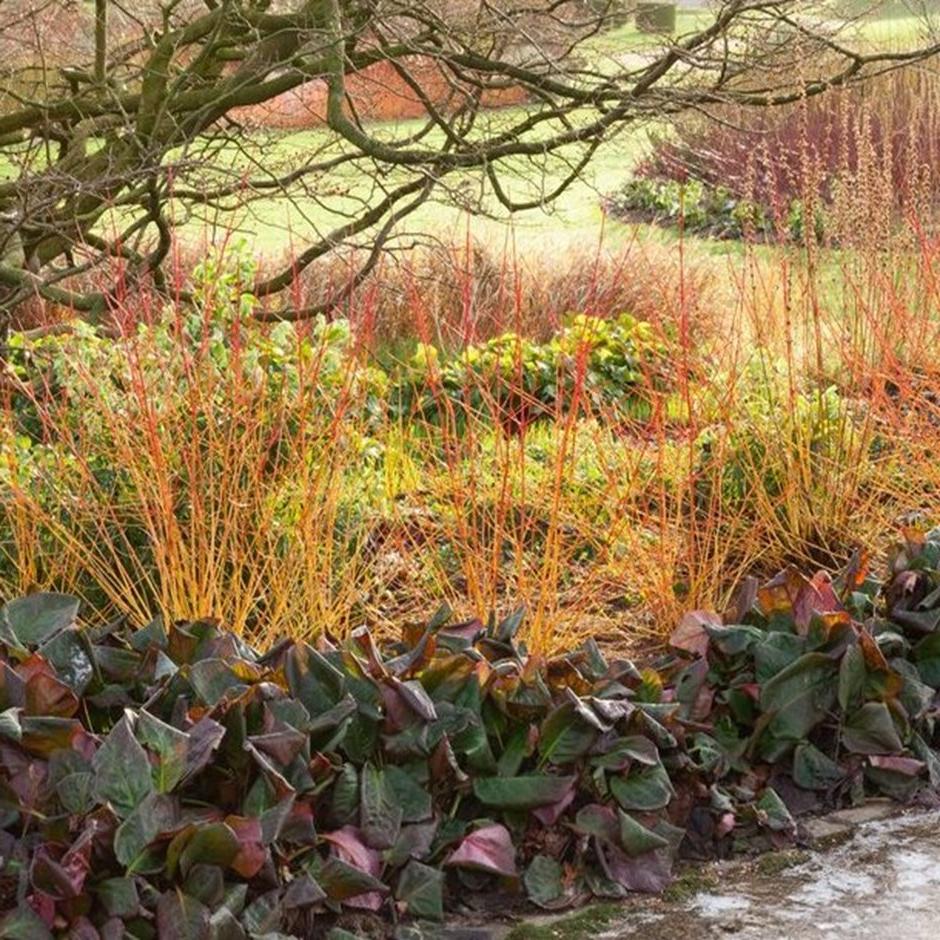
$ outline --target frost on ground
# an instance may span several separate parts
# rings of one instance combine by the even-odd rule
[[[812,855],[804,862],[771,874],[755,870],[721,879],[720,888],[697,894],[679,909],[664,910],[651,918],[649,910],[610,924],[601,936],[606,940],[638,934],[659,940],[719,937],[807,940],[819,938],[845,938],[849,940],[883,939],[887,934],[911,940],[934,940],[937,936],[936,912],[940,907],[940,813],[933,812],[868,823],[858,828],[848,842]]]

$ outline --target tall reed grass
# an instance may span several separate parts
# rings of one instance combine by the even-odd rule
[[[820,106],[856,143],[833,145],[802,105],[783,119],[803,129],[803,167],[820,166],[848,151],[856,173],[877,182],[854,192],[865,218],[891,219],[844,246],[746,244],[722,255],[680,234],[669,247],[637,236],[619,253],[604,248],[565,259],[503,257],[466,243],[391,269],[353,294],[341,320],[271,325],[254,320],[250,264],[236,252],[178,270],[197,298],[194,306],[168,305],[154,294],[128,297],[106,337],[80,325],[39,338],[17,333],[5,361],[0,439],[0,593],[8,597],[39,586],[79,592],[96,609],[133,618],[217,616],[248,637],[342,635],[363,621],[386,631],[426,617],[443,601],[470,618],[527,605],[527,640],[536,651],[557,650],[588,632],[611,644],[631,644],[668,629],[688,607],[725,608],[742,573],[774,570],[787,562],[837,564],[914,512],[936,517],[940,469],[940,372],[934,362],[940,323],[940,253],[931,200],[897,202],[888,182],[900,171],[896,146],[871,147],[872,120],[850,112],[842,95]],[[628,308],[668,353],[668,364],[640,359],[632,390],[642,407],[591,394],[598,366],[589,342],[573,343],[533,387],[532,347],[552,337],[573,310],[608,320]],[[936,101],[933,79],[922,120],[907,130],[918,137],[912,192],[933,174]],[[497,370],[446,372],[477,343],[503,335]],[[417,355],[424,384],[420,401],[392,394]],[[879,139],[895,141],[902,128],[883,123]],[[732,151],[718,129],[713,148]],[[316,291],[317,283],[302,283],[297,297]],[[888,121],[888,101],[872,105]],[[545,399],[545,385],[565,390]]]

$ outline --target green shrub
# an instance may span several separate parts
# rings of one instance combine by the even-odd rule
[[[845,462],[864,444],[863,433],[858,427],[852,404],[844,399],[835,387],[795,393],[791,403],[780,397],[786,393],[773,376],[764,376],[749,384],[742,404],[725,427],[709,427],[699,437],[699,474],[705,487],[718,479],[723,499],[731,505],[745,506],[757,490],[768,499],[776,500],[786,492],[798,474],[802,484],[811,489],[829,479],[833,467]]]
[[[653,223],[682,226],[687,231],[716,238],[735,239],[754,237],[761,239],[775,239],[779,237],[798,242],[805,240],[805,208],[801,200],[795,199],[787,206],[782,218],[778,218],[773,208],[736,195],[728,188],[710,185],[694,178],[683,181],[640,177],[629,181],[607,201],[608,208],[617,216],[636,217]],[[824,232],[824,214],[817,209],[814,232],[816,239],[822,239]]]
[[[537,343],[510,332],[445,358],[434,348],[421,344],[393,381],[393,405],[401,415],[419,414],[428,420],[441,420],[441,411],[496,416],[512,425],[524,425],[543,416],[562,414],[577,403],[586,411],[617,417],[635,417],[647,414],[649,393],[669,386],[668,343],[658,337],[652,325],[627,314],[608,319],[579,314],[567,317],[560,332],[545,343]]]

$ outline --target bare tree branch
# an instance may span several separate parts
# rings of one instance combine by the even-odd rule
[[[302,269],[349,247],[365,250],[350,285],[367,277],[401,221],[437,193],[479,211],[517,212],[549,204],[576,182],[598,151],[623,129],[728,102],[754,108],[780,105],[934,57],[940,49],[935,37],[912,49],[869,50],[841,33],[837,20],[804,0],[720,0],[709,23],[687,35],[639,51],[599,52],[616,5],[582,0],[144,0],[130,9],[118,0],[96,0],[93,10],[76,10],[65,0],[5,0],[0,16],[0,51],[11,50],[0,93],[0,164],[12,169],[0,183],[0,310],[36,294],[95,318],[107,311],[109,292],[86,276],[95,267],[103,278],[120,258],[125,277],[169,291],[166,271],[175,241],[186,241],[198,220],[238,219],[278,204],[285,231],[291,226],[286,210],[304,224],[294,259],[253,286],[257,296],[271,298],[287,289]],[[311,129],[296,146],[259,126],[292,101],[294,119],[306,119]],[[260,317],[297,319],[342,304],[347,287],[302,311],[271,303]],[[370,123],[385,98],[405,102],[414,122]],[[542,173],[553,167],[545,179],[529,179],[526,194],[510,193],[508,177]],[[42,79],[25,85],[13,78],[38,71]],[[476,197],[461,194],[471,178],[477,181]]]

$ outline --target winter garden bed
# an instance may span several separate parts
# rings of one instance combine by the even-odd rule
[[[65,595],[39,594],[8,602],[0,614],[0,787],[3,795],[2,890],[8,913],[0,924],[0,937],[308,937],[333,928],[351,911],[370,911],[389,924],[416,919],[441,920],[460,893],[494,891],[550,909],[666,888],[676,857],[712,857],[782,845],[795,833],[794,813],[819,811],[882,794],[899,800],[932,799],[940,782],[935,723],[940,666],[940,530],[925,536],[909,532],[890,554],[888,578],[878,583],[860,557],[834,580],[789,569],[761,587],[747,581],[725,619],[701,612],[687,614],[672,637],[673,652],[642,670],[626,660],[606,660],[594,644],[550,661],[526,654],[520,612],[501,622],[451,624],[445,611],[423,629],[404,629],[401,642],[379,649],[362,628],[343,647],[286,640],[260,655],[214,622],[77,625],[78,601]]]

